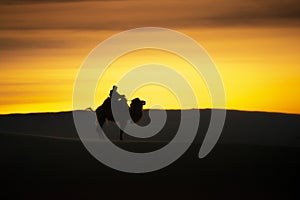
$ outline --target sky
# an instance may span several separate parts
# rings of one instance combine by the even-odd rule
[[[194,39],[205,48],[217,67],[223,80],[226,96],[226,109],[292,113],[300,113],[300,2],[296,0],[281,1],[277,0],[188,0],[184,1],[178,0],[104,0],[100,1],[50,0],[5,0],[0,3],[0,113],[54,112],[72,110],[72,95],[74,82],[81,65],[92,50],[101,42],[119,32],[134,28],[145,27],[162,27],[179,31]],[[169,53],[155,50],[141,50],[122,57],[113,62],[95,91],[95,103],[89,107],[95,108],[106,98],[111,88],[125,72],[133,66],[151,62],[159,62],[168,65],[186,75],[197,94],[199,101],[198,108],[213,108],[205,83],[194,77],[194,73],[186,61]],[[175,96],[164,88],[154,85],[139,88],[135,93],[126,94],[128,99],[139,97],[147,101],[147,109],[159,104],[166,109],[175,109],[180,108]],[[121,94],[124,88],[119,88]],[[194,104],[189,107],[194,108]]]

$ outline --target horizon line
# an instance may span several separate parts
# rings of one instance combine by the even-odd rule
[[[155,110],[160,111],[180,111],[199,110],[226,110],[226,112],[229,111],[241,112],[256,113],[263,113],[276,114],[295,115],[300,115],[300,113],[293,113],[277,111],[270,111],[252,110],[247,110],[231,109],[213,108],[192,108],[188,109],[143,109],[143,111]],[[5,113],[0,113],[0,116],[15,115],[24,115],[43,114],[51,114],[68,113],[80,111],[94,112],[96,111],[88,108],[84,109],[71,110],[53,111],[35,112],[27,112]]]

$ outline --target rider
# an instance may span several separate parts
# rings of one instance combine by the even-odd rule
[[[121,112],[127,109],[128,109],[127,100],[125,97],[125,95],[122,95],[117,92],[118,87],[114,85],[112,90],[110,90],[110,94],[109,95],[112,103],[119,112]]]
[[[120,95],[117,91],[118,87],[114,85],[112,91],[111,89],[109,95],[112,100],[122,101],[123,100],[127,101],[125,97],[125,95]]]

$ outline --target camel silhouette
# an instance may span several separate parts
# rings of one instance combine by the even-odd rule
[[[101,128],[103,128],[103,126],[106,120],[108,120],[114,122],[118,124],[120,128],[120,140],[123,140],[123,130],[130,121],[134,122],[134,123],[138,122],[141,118],[143,114],[143,107],[146,103],[145,101],[141,100],[138,98],[136,98],[132,100],[129,108],[127,104],[127,98],[126,100],[125,95],[121,95],[115,90],[117,90],[117,86],[113,86],[113,88],[110,92],[110,93],[109,97],[105,99],[101,106],[99,106],[96,110],[96,114],[98,122]],[[112,108],[112,102],[115,107],[114,106],[114,110],[116,110],[120,113],[129,112],[131,119],[121,117],[119,121],[116,122],[113,115]]]

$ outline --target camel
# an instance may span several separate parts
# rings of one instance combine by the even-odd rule
[[[113,105],[115,105],[118,107],[116,109],[121,112],[126,112],[129,108],[129,112],[131,119],[121,119],[123,120],[117,122],[120,127],[121,127],[120,132],[120,140],[123,140],[123,133],[124,133],[122,129],[126,126],[128,122],[132,120],[134,123],[138,122],[141,118],[143,114],[143,107],[146,103],[145,101],[141,100],[138,98],[136,98],[132,100],[131,101],[130,107],[128,107],[127,102],[127,100],[124,95],[119,95],[116,91],[117,87],[115,85],[112,90],[110,92],[110,97],[107,98],[103,103],[103,104],[96,109],[96,114],[98,122],[101,128],[103,128],[103,126],[106,120],[111,121],[116,123],[116,121],[113,116],[111,105],[112,101],[115,101]]]

